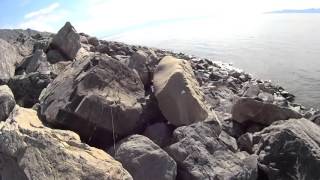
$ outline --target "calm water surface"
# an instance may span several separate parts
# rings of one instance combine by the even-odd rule
[[[202,18],[171,23],[162,24],[153,26],[107,38],[107,39],[120,41],[132,44],[140,44],[155,47],[173,50],[226,62],[231,62],[237,67],[241,68],[259,78],[270,80],[282,86],[297,96],[296,101],[308,107],[313,107],[320,108],[320,14],[266,14],[241,18],[224,17],[214,18]]]

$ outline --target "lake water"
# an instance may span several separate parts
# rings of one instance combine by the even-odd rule
[[[225,62],[231,62],[237,67],[241,68],[259,78],[270,80],[282,86],[292,93],[296,95],[296,102],[301,103],[306,106],[320,108],[320,14],[265,14],[241,18],[226,17],[201,18],[189,20],[183,20],[147,26],[136,30],[107,38],[107,39],[120,41],[132,44],[138,44],[172,50],[191,54],[202,57],[206,57]]]

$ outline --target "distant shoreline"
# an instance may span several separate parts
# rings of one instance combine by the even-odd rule
[[[299,13],[300,14],[315,14],[319,13],[320,15],[320,8],[313,8],[309,9],[299,9],[301,10],[295,9],[289,9],[279,10],[275,11],[265,12],[265,14],[291,14],[291,13],[295,14]]]

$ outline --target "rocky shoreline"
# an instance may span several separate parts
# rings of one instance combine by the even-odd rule
[[[78,33],[68,21],[57,34],[39,32],[32,30],[0,30],[0,122],[0,180],[49,179],[132,179],[146,180],[155,179],[164,180],[243,179],[247,180],[264,179],[306,179],[315,180],[320,179],[320,132],[320,111],[306,108],[294,102],[295,96],[269,81],[257,79],[230,64],[170,51],[101,40],[83,33]]]

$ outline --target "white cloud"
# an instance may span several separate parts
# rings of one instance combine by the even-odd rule
[[[45,16],[51,13],[58,8],[59,8],[60,4],[56,2],[57,3],[54,3],[50,5],[49,6],[42,9],[40,9],[36,11],[31,12],[25,15],[24,18],[27,19],[28,19],[39,16]]]
[[[24,16],[25,20],[19,24],[18,23],[18,28],[20,28],[24,29],[29,28],[41,31],[56,32],[57,30],[56,24],[60,24],[64,22],[62,21],[66,21],[66,18],[69,13],[69,12],[65,10],[60,8],[60,4],[58,3],[53,3],[48,6],[33,12],[28,13]]]
[[[36,11],[28,13],[24,17],[25,21],[18,25],[21,28],[31,28],[39,30],[51,31],[56,32],[66,20],[70,20],[78,31],[94,35],[106,35],[118,32],[130,30],[133,27],[141,28],[145,25],[154,23],[155,24],[169,20],[184,19],[207,16],[212,17],[219,18],[227,21],[240,19],[251,17],[259,13],[278,9],[297,8],[320,7],[320,1],[318,0],[288,0],[199,0],[92,0],[88,1],[82,0],[76,0],[73,7],[65,7],[56,2]],[[63,8],[72,8],[68,11]]]
[[[261,11],[259,4],[256,0],[200,0],[133,0],[110,0],[106,1],[100,0],[94,0],[94,2],[88,3],[83,13],[86,13],[87,18],[79,20],[78,22],[74,22],[78,30],[85,32],[95,34],[98,30],[107,34],[119,30],[125,29],[139,25],[170,20],[180,19],[184,19],[207,16],[214,16],[226,15],[238,17],[240,13],[243,14],[253,14]]]

